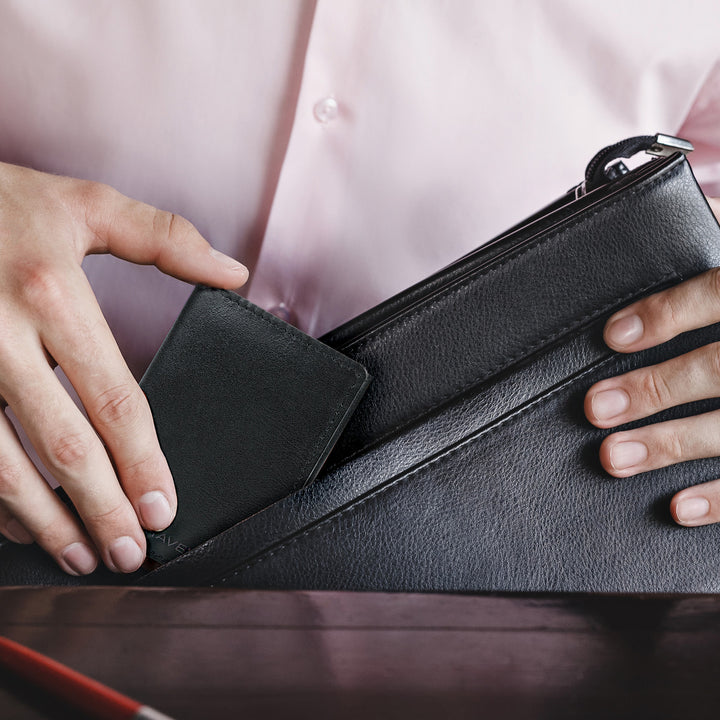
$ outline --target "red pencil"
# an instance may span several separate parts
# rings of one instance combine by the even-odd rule
[[[172,720],[172,718],[138,702],[44,655],[13,641],[0,636],[0,663],[33,685],[41,688],[72,706],[99,720]]]

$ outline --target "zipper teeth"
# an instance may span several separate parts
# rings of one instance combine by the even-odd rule
[[[438,273],[446,273],[467,263],[468,267],[464,270],[457,270],[458,274],[448,281],[441,283],[434,289],[423,294],[384,317],[379,318],[335,347],[340,351],[346,351],[392,322],[423,303],[444,292],[455,284],[488,267],[532,241],[539,233],[546,232],[566,221],[576,213],[607,200],[618,191],[612,190],[580,209],[572,209],[577,201],[572,189],[568,194],[568,202],[536,218],[529,223],[523,223],[484,244],[454,262]],[[665,158],[646,163],[635,171],[639,173],[633,180],[632,185],[641,183],[663,166],[671,164],[671,158]],[[513,236],[530,228],[557,213],[555,221],[516,241],[510,240]],[[498,248],[498,252],[482,262],[477,259],[491,248]],[[500,247],[505,241],[508,245],[504,248]],[[609,185],[604,188],[608,190],[613,186]],[[678,158],[673,155],[673,162]]]

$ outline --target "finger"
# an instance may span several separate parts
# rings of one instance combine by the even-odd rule
[[[44,360],[41,350],[25,344],[27,361],[7,364],[0,373],[2,385],[0,390],[23,427],[46,467],[66,490],[107,566],[114,571],[131,572],[138,569],[145,557],[145,538],[133,509],[118,482],[105,449],[97,436]],[[43,525],[49,519],[45,508],[37,508],[30,504],[20,504],[25,514],[14,513],[34,535],[33,527]],[[28,503],[28,498],[20,497],[23,502]]]
[[[670,505],[671,514],[678,524],[691,527],[720,522],[720,480],[713,480],[681,491],[672,498]]]
[[[606,437],[600,447],[600,459],[603,466],[611,475],[621,478],[690,460],[720,456],[720,410],[704,414],[650,425],[628,431],[618,432]]]
[[[212,248],[189,221],[177,215],[128,198],[110,187],[94,183],[80,183],[86,223],[93,233],[88,252],[108,252],[135,263],[156,265],[163,272],[186,281],[230,289],[238,288],[248,280],[248,270],[244,265]]]
[[[11,541],[20,544],[31,544],[35,541],[32,536],[22,524],[17,521],[13,516],[0,505],[0,533],[5,537]]]
[[[128,369],[84,275],[78,270],[69,277],[61,292],[66,299],[64,303],[48,303],[42,318],[38,318],[39,330],[44,345],[62,368],[78,394],[92,424],[102,438],[109,451],[122,486],[144,527],[150,530],[163,530],[173,521],[177,502],[172,476],[157,439],[151,412],[146,398]]]
[[[638,369],[619,376],[602,380],[591,387],[585,398],[585,413],[588,420],[598,427],[604,428],[613,427],[652,415],[662,410],[684,403],[716,397],[720,386],[720,343],[713,343],[653,366]]]
[[[0,526],[5,536],[16,542],[27,543],[36,539],[39,545],[51,555],[65,572],[75,575],[90,574],[97,567],[97,555],[89,538],[72,515],[46,483],[26,454],[9,419],[3,412],[0,416]]]
[[[622,352],[634,352],[663,343],[683,332],[712,324],[720,320],[720,268],[714,268],[664,291],[654,294],[627,307],[612,316],[606,324],[604,334],[606,343],[615,350]]]

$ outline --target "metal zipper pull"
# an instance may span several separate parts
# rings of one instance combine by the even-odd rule
[[[666,157],[676,152],[680,152],[686,155],[694,150],[693,144],[686,140],[673,136],[661,134],[656,134],[654,142],[646,151],[647,154],[659,157]]]
[[[642,151],[657,157],[666,157],[679,152],[686,155],[694,149],[690,141],[659,133],[653,136],[638,136],[626,139],[615,144],[604,148],[595,155],[587,166],[584,182],[574,190],[577,198],[626,174],[628,169],[622,161]]]

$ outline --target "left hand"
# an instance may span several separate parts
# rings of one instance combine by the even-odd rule
[[[650,416],[662,410],[688,402],[720,396],[720,343],[713,343],[657,365],[632,371],[620,376],[603,380],[591,387],[585,398],[585,415],[598,428],[610,428]],[[614,350],[625,353],[640,351],[667,341],[683,332],[720,322],[720,268],[715,268],[674,287],[643,299],[618,312],[609,319],[604,330],[605,341]],[[720,410],[699,415],[650,425],[609,435],[600,446],[600,459],[603,466],[614,477],[623,478],[654,469],[693,459],[720,456]],[[679,491],[671,500],[670,509],[675,521],[684,526],[700,526],[720,521],[720,478]],[[720,199],[709,199],[715,215],[720,219]]]

